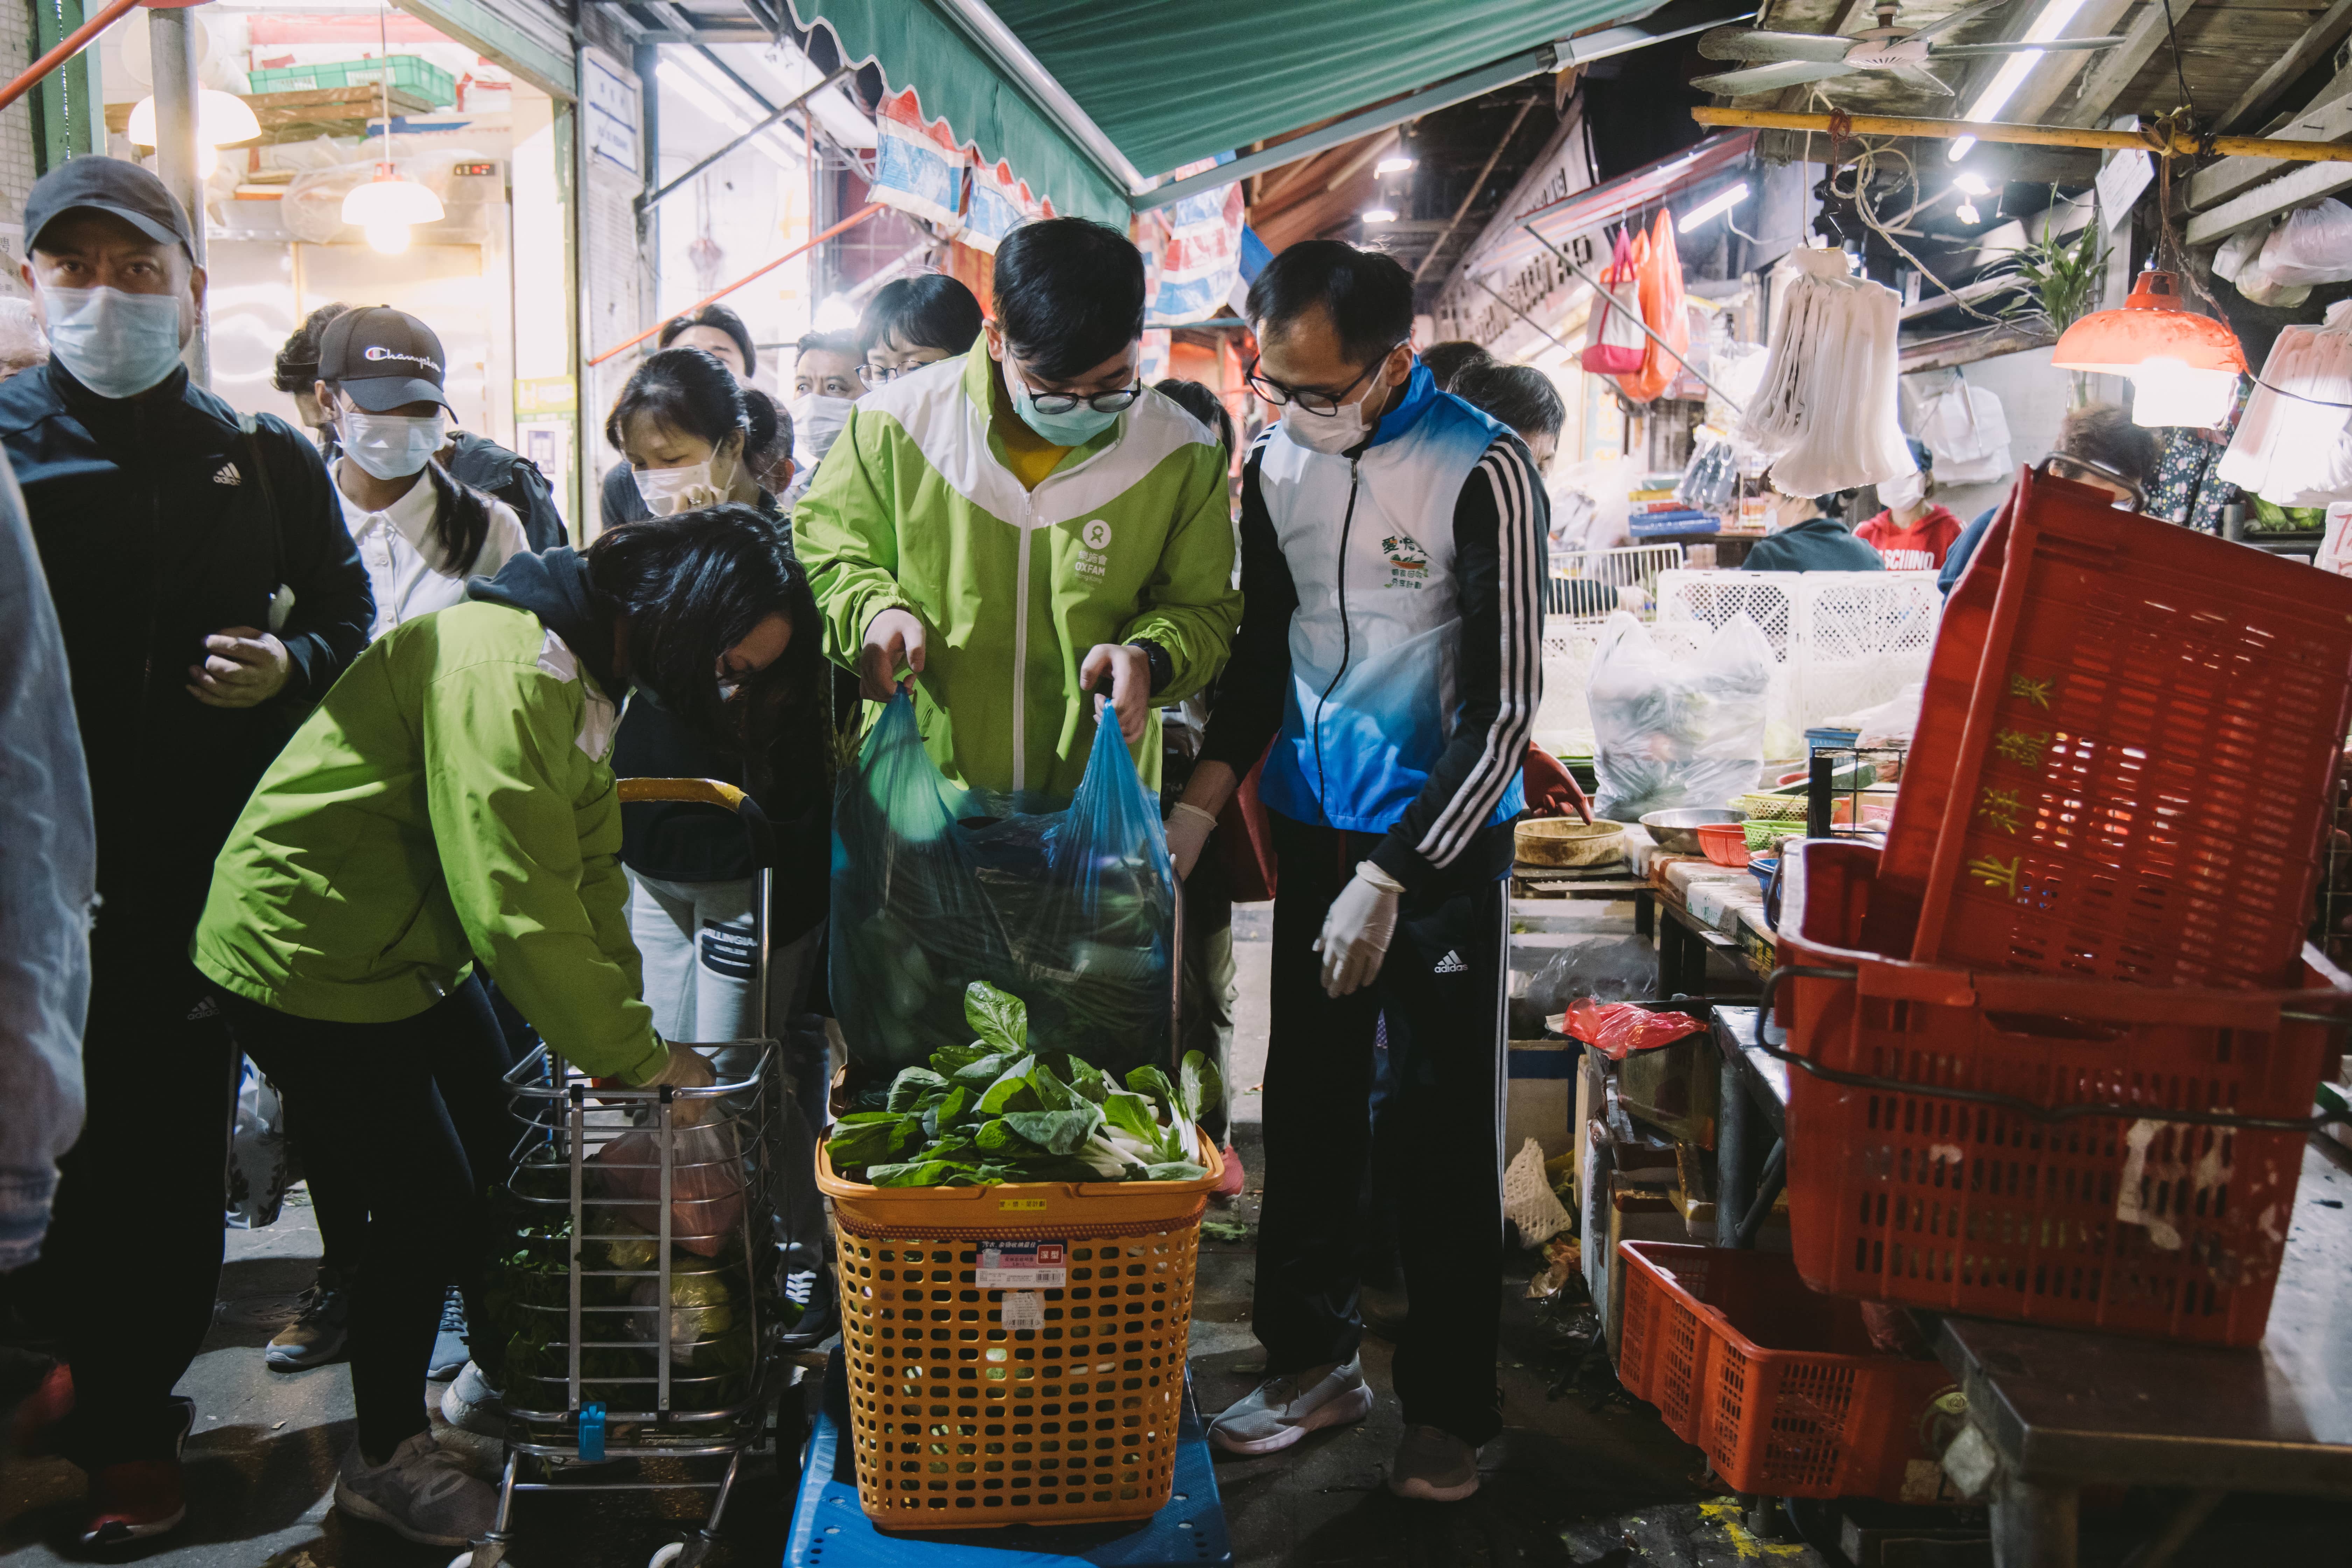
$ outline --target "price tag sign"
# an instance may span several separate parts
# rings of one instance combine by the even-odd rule
[[[1045,1324],[1044,1302],[1041,1294],[1026,1291],[1007,1291],[1002,1300],[1002,1324],[1006,1331],[1042,1330]]]
[[[1021,1240],[985,1242],[978,1255],[974,1285],[981,1289],[1061,1289],[1067,1285],[1067,1248],[1062,1240]]]

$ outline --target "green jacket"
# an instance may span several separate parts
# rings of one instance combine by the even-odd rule
[[[1078,666],[1094,645],[1147,640],[1165,649],[1171,668],[1153,706],[1179,700],[1204,687],[1224,664],[1242,606],[1233,578],[1234,536],[1224,470],[1214,436],[1171,400],[1150,391],[1108,431],[1071,451],[1034,491],[1025,491],[1008,466],[991,420],[992,360],[982,348],[900,379],[859,401],[793,515],[796,553],[807,567],[835,658],[854,668],[866,625],[884,608],[908,608],[926,626],[926,665],[916,685],[916,713],[929,755],[951,779],[991,789],[1074,793],[1093,738],[1092,701],[1077,691]],[[1156,713],[1134,752],[1147,785],[1156,787],[1160,749]]]
[[[619,800],[608,762],[616,710],[562,640],[535,615],[502,604],[465,603],[400,626],[364,650],[263,776],[220,855],[191,954],[200,970],[229,991],[297,1017],[351,1023],[396,1022],[435,1005],[478,962],[553,1048],[588,1073],[639,1079],[659,1069],[666,1055],[641,996],[640,960],[625,925]]]

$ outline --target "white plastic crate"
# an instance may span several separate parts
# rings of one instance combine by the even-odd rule
[[[1672,570],[1657,579],[1657,620],[1652,634],[1664,648],[1695,653],[1709,634],[1742,613],[1763,631],[1776,660],[1768,711],[1767,754],[1784,757],[1801,754],[1803,731],[1831,717],[1886,701],[1905,686],[1923,680],[1943,603],[1932,573],[1759,573]]]

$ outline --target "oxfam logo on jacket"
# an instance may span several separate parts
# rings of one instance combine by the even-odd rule
[[[1381,540],[1381,548],[1391,567],[1390,586],[1417,589],[1424,585],[1428,578],[1428,561],[1426,550],[1408,533],[1400,531]]]
[[[1094,578],[1100,578],[1106,574],[1108,563],[1107,552],[1112,538],[1112,530],[1107,521],[1097,518],[1086,522],[1080,530],[1082,547],[1076,553],[1072,568],[1076,573]]]

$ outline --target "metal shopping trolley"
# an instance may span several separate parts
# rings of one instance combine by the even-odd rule
[[[508,1075],[521,1133],[509,1183],[496,1194],[488,1342],[499,1350],[509,1432],[494,1529],[450,1568],[499,1568],[514,1544],[513,1501],[521,1491],[713,1491],[707,1521],[652,1554],[651,1568],[694,1568],[709,1553],[747,1454],[767,1444],[782,1383],[782,1198],[791,1172],[779,1155],[791,1103],[777,1042],[760,1039],[694,1047],[710,1060],[718,1080],[707,1089],[628,1089],[593,1079],[545,1046]],[[619,784],[622,802],[694,801],[734,810],[753,842],[757,871],[756,1017],[767,1018],[770,833],[757,805],[737,787],[705,780],[626,779]]]

